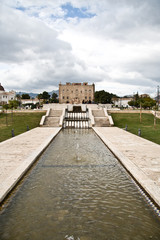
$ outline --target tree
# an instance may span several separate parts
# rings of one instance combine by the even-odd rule
[[[44,91],[42,94],[42,99],[49,100],[50,98],[50,96],[48,92]]]
[[[17,109],[17,108],[19,105],[19,101],[15,100],[11,100],[13,101],[9,101],[9,106],[8,104],[9,108],[10,109]]]
[[[8,104],[4,104],[3,107],[3,109],[8,110],[9,109],[9,105]]]
[[[156,100],[153,100],[153,99],[149,97],[146,97],[141,99],[142,108],[146,109],[149,108],[147,109],[152,109],[154,105],[155,107],[156,105]]]
[[[41,93],[37,95],[37,97],[39,100],[40,102],[40,99],[43,99],[42,94],[43,93]]]
[[[141,104],[141,107],[144,109],[152,109],[154,105],[155,106],[156,105],[156,101],[149,97],[139,97],[138,93],[134,96],[134,100],[129,101],[128,104],[133,107],[139,108]]]
[[[42,94],[42,98],[44,103],[48,103],[50,99],[50,96],[48,92],[44,91]]]
[[[30,99],[30,95],[26,93],[27,94],[22,94],[21,98],[24,99]]]
[[[18,99],[20,102],[21,98],[21,95],[20,94],[16,94],[17,101]]]
[[[106,92],[103,90],[99,91],[96,91],[95,94],[95,103],[100,103],[104,104],[108,103],[112,103],[112,98],[114,97],[118,97],[116,95],[108,92]]]
[[[129,106],[134,107],[135,106],[135,102],[136,101],[132,100],[128,102]]]
[[[18,99],[19,106],[21,106],[21,96],[22,95],[18,94],[16,96],[17,101]]]
[[[51,102],[54,103],[58,103],[58,98],[57,100],[58,95],[55,93],[53,93],[51,98]]]
[[[8,104],[4,104],[3,107],[4,110],[5,108],[6,112],[6,125],[7,127],[8,123],[7,110],[9,109],[9,105]]]

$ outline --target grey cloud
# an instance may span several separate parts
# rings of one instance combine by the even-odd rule
[[[10,67],[14,64],[15,68],[11,68],[5,72],[6,80],[11,82],[5,85],[10,85],[10,89],[15,87],[15,83],[8,79],[14,78],[16,82],[21,83],[16,87],[20,89],[19,90],[27,88],[30,89],[30,88],[34,89],[42,87],[57,86],[60,81],[71,81],[77,79],[78,73],[74,66],[78,65],[82,69],[86,69],[84,62],[74,57],[72,53],[72,48],[70,44],[62,40],[58,39],[58,33],[52,29],[47,26],[42,22],[33,18],[30,18],[18,11],[4,7],[1,15],[0,28],[0,62],[7,63],[11,63]],[[31,73],[27,75],[26,71],[27,67]],[[20,71],[24,71],[24,77],[22,72],[18,73],[18,67]]]
[[[18,90],[35,90],[53,87],[57,87],[59,82],[65,82],[69,81],[76,82],[88,81],[89,83],[104,81],[112,83],[122,83],[122,88],[126,84],[144,89],[159,83],[160,76],[159,69],[160,62],[159,51],[153,49],[152,53],[146,57],[143,50],[136,59],[132,56],[133,50],[130,55],[126,52],[128,61],[113,63],[113,65],[107,61],[106,66],[103,67],[103,63],[99,65],[98,58],[96,64],[88,63],[86,59],[80,59],[72,54],[72,45],[59,39],[58,32],[54,30],[54,25],[62,31],[65,29],[69,29],[73,27],[79,32],[90,37],[90,39],[99,37],[105,41],[117,41],[119,46],[135,46],[133,45],[142,46],[144,42],[149,49],[156,44],[159,45],[160,39],[160,13],[159,15],[160,4],[160,0],[100,0],[102,1],[95,0],[81,1],[73,0],[69,1],[76,7],[86,6],[92,13],[96,13],[95,17],[91,19],[82,19],[74,23],[66,22],[62,15],[63,20],[60,26],[55,24],[54,19],[50,19],[51,23],[49,28],[49,19],[50,13],[40,20],[40,15],[49,8],[54,11],[60,7],[62,3],[68,2],[67,0],[61,1],[60,0],[54,1],[46,0],[44,5],[44,0],[21,0],[17,1],[6,0],[2,0],[4,4],[9,7],[0,6],[0,62],[12,64],[16,65],[15,70],[11,68],[3,75],[5,80],[8,87],[15,88],[16,84],[12,79],[19,83]],[[118,68],[124,73],[124,78],[119,77],[115,79],[109,77],[110,67],[112,70],[114,66]],[[138,78],[130,79],[127,74],[133,72],[138,72]],[[102,73],[95,69],[96,65],[102,69]],[[27,75],[23,77],[23,72],[19,73],[20,68]],[[98,49],[94,49],[93,54],[97,55]],[[22,7],[22,10],[16,10],[16,7]],[[30,76],[26,73],[29,68]],[[23,7],[27,9],[23,13]]]
[[[137,0],[139,1],[132,0],[128,1],[128,0],[115,0],[111,1],[100,1],[99,4],[97,15],[95,18],[90,20],[90,28],[87,30],[93,32],[93,31],[107,39],[114,39],[122,41],[130,42],[134,42],[145,41],[148,37],[152,39],[152,34],[154,35],[153,38],[155,38],[155,36],[159,30],[160,24],[160,13],[159,15],[160,4],[159,0],[152,1],[149,0],[145,1]]]
[[[1,12],[0,31],[0,53],[1,51],[0,59],[1,61],[12,62],[20,62],[24,61],[28,59],[29,60],[35,57],[46,56],[44,55],[51,57],[52,54],[54,56],[60,54],[59,55],[63,52],[71,52],[71,46],[67,43],[58,39],[56,31],[52,30],[43,23],[39,21],[34,19],[30,19],[22,14],[18,12],[9,10],[10,9],[5,9],[5,11]]]
[[[132,71],[136,71],[142,75],[145,79],[149,79],[151,84],[152,81],[154,85],[155,84],[160,84],[160,73],[159,69],[160,63],[160,56],[156,57],[157,56],[151,56],[150,59],[142,60],[133,61],[125,66],[127,71],[129,72]],[[144,84],[145,85],[149,84],[148,81],[145,80],[144,83],[142,80],[140,84]]]

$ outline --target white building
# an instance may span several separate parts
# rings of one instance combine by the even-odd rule
[[[5,91],[3,86],[2,86],[0,82],[0,105],[8,104],[10,100],[14,100],[16,97],[16,92],[12,90],[12,91],[7,92]]]
[[[26,104],[30,105],[31,104],[35,104],[39,103],[39,102],[38,98],[33,98],[35,99],[21,99],[21,104],[27,105]]]
[[[128,103],[130,101],[134,99],[132,98],[125,98],[121,97],[123,98],[113,98],[112,100],[115,106],[120,107],[118,108],[124,107],[122,108],[126,108],[130,107]]]

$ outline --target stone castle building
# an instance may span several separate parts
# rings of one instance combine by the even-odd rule
[[[65,85],[63,84],[59,84],[59,103],[66,103],[75,104],[88,103],[92,103],[94,100],[95,86],[94,84],[90,85],[88,83],[84,82],[85,83],[66,83]]]
[[[0,105],[8,104],[10,100],[14,100],[16,97],[16,92],[14,91],[6,92],[4,88],[1,84],[0,82]]]

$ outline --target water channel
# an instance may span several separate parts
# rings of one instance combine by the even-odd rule
[[[58,135],[43,154],[15,192],[10,198],[8,203],[2,210],[0,217],[0,239],[3,240],[104,240],[137,240],[160,239],[160,219],[147,202],[143,195],[141,195],[135,183],[113,155],[91,129],[64,129]]]

